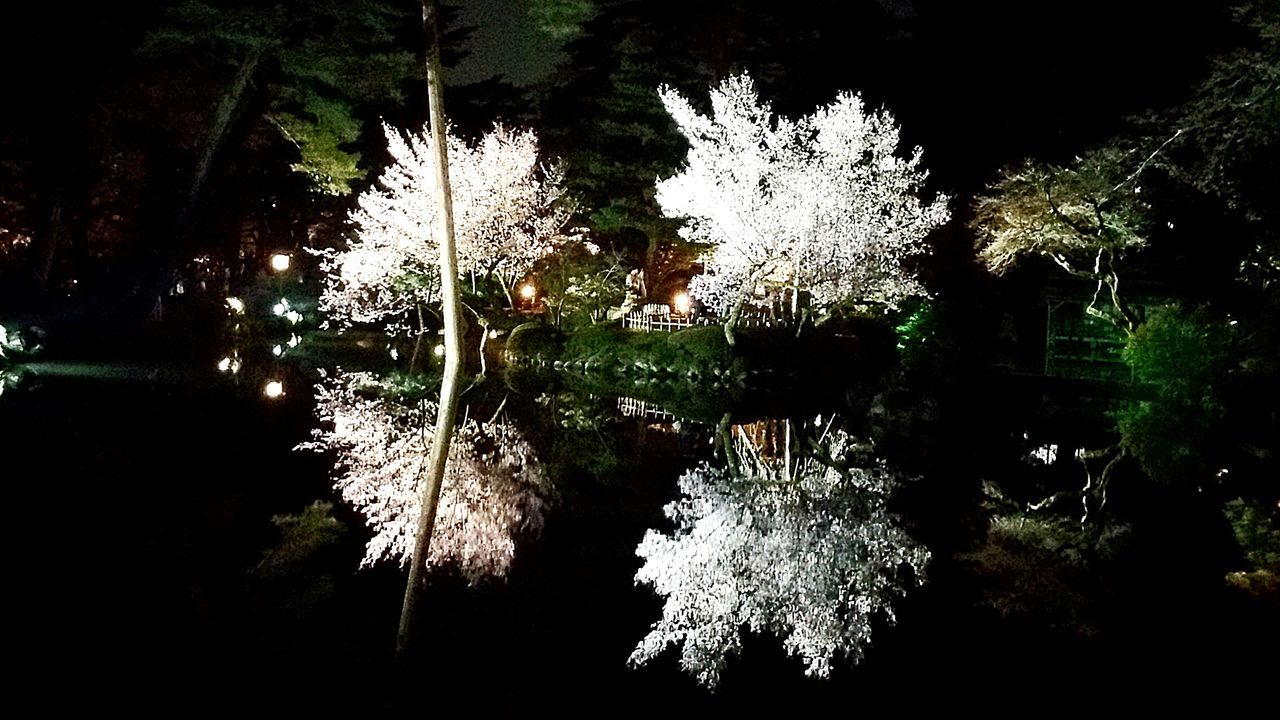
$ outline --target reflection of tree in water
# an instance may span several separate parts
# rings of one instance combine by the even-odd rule
[[[703,462],[679,478],[681,497],[665,509],[675,528],[671,534],[649,530],[636,552],[645,561],[636,577],[666,598],[662,617],[632,653],[631,663],[642,664],[659,655],[669,645],[682,644],[682,666],[706,685],[717,684],[729,656],[741,650],[741,628],[778,635],[788,652],[804,660],[809,675],[827,676],[837,654],[857,662],[870,639],[872,619],[880,615],[893,621],[892,601],[922,580],[929,553],[905,534],[886,507],[897,477],[883,466],[852,467],[858,449],[852,436],[828,426],[813,442],[813,452],[788,462],[789,452],[763,454],[739,431],[730,445],[728,469]],[[770,435],[762,425],[756,434]]]
[[[317,415],[330,427],[314,431],[315,440],[302,447],[337,454],[335,488],[364,514],[375,535],[368,542],[364,565],[391,558],[408,563],[419,512],[418,481],[431,447],[435,403],[424,399],[407,405],[384,395],[393,389],[364,373],[342,375],[317,389]],[[471,419],[460,422],[449,450],[448,464],[427,565],[454,565],[470,581],[507,574],[514,556],[516,538],[521,534],[540,531],[552,486],[528,442],[511,424],[496,419],[483,423]]]

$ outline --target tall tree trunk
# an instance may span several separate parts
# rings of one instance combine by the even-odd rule
[[[179,232],[184,235],[189,231],[202,194],[216,160],[230,131],[243,107],[243,100],[261,59],[261,48],[251,47],[241,61],[231,85],[222,96],[209,129],[201,155],[178,213]]]
[[[462,321],[448,162],[438,30],[438,9],[436,0],[422,0],[423,24],[427,47],[426,60],[431,133],[436,162],[436,201],[441,221],[436,228],[440,254],[441,293],[445,342],[445,362],[436,427],[427,465],[427,475],[420,480],[421,513],[417,528],[397,637],[397,656],[407,658],[411,645],[413,622],[422,592],[423,577],[457,411],[462,369]]]
[[[34,263],[32,269],[32,285],[37,295],[42,297],[46,294],[57,254],[63,245],[67,230],[65,212],[66,207],[65,192],[61,187],[53,192],[49,202],[49,207],[43,228],[36,235],[33,244]]]

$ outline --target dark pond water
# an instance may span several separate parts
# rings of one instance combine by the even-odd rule
[[[1218,571],[1203,544],[1205,518],[1173,501],[1141,514],[1153,537],[1120,578],[1073,577],[1061,593],[1097,593],[1039,613],[1002,615],[991,602],[993,577],[974,556],[987,532],[981,480],[1016,471],[1023,457],[995,415],[1018,418],[1019,408],[990,385],[881,388],[873,399],[861,388],[811,385],[797,379],[747,391],[632,387],[629,399],[561,377],[494,377],[465,395],[471,415],[488,415],[498,404],[529,439],[559,492],[540,535],[522,540],[508,578],[472,585],[446,572],[432,575],[418,660],[398,670],[390,660],[404,578],[394,565],[358,569],[369,532],[357,512],[337,499],[331,485],[332,457],[293,450],[315,426],[309,374],[290,370],[282,399],[264,398],[259,377],[215,373],[216,357],[194,365],[58,374],[55,368],[0,399],[4,444],[0,467],[9,495],[9,654],[14,685],[55,682],[42,697],[45,709],[134,708],[186,715],[215,710],[379,714],[413,707],[462,709],[475,716],[627,716],[834,709],[851,715],[866,709],[1080,701],[1083,687],[1128,694],[1165,693],[1180,680],[1218,688],[1261,678],[1266,666],[1251,659],[1266,627],[1238,614],[1204,577]],[[670,529],[662,508],[678,496],[676,478],[702,460],[721,462],[715,446],[718,421],[778,436],[778,419],[836,418],[910,475],[892,501],[907,533],[933,553],[926,583],[896,603],[897,624],[877,618],[862,662],[836,661],[830,679],[810,679],[774,636],[748,634],[713,694],[684,674],[674,650],[638,670],[627,667],[628,655],[662,613],[661,598],[635,582],[637,546],[648,528]],[[281,543],[273,516],[298,513],[317,499],[329,501],[345,530],[338,541],[311,548],[280,573],[260,573],[263,556]],[[700,418],[663,415],[665,394],[670,405],[702,408]]]

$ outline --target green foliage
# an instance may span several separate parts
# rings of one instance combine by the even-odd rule
[[[565,336],[560,330],[542,323],[532,322],[518,326],[511,331],[506,344],[506,356],[516,361],[533,361],[544,360],[549,362],[559,357],[563,351]]]
[[[1173,309],[1155,313],[1130,339],[1122,356],[1132,369],[1138,381],[1157,385],[1163,395],[1173,395],[1197,401],[1207,398],[1211,384],[1220,377],[1230,356],[1231,334],[1227,323],[1214,318],[1202,310]]]
[[[1280,523],[1277,519],[1275,509],[1268,510],[1261,502],[1237,498],[1225,504],[1224,513],[1231,525],[1234,534],[1247,562],[1255,569],[1280,573]]]
[[[1280,606],[1280,522],[1274,509],[1270,511],[1260,502],[1238,498],[1225,504],[1224,511],[1249,568],[1227,574],[1227,583],[1257,598],[1265,598]]]
[[[301,160],[292,167],[315,181],[322,193],[348,194],[351,183],[363,178],[359,154],[347,148],[358,139],[363,128],[357,109],[364,105],[402,102],[406,83],[421,76],[422,70],[411,49],[403,47],[403,30],[413,27],[414,15],[392,2],[351,3],[340,0],[287,1],[264,8],[254,4],[184,0],[167,9],[163,26],[149,34],[141,50],[144,55],[159,57],[204,53],[216,61],[251,71],[255,86],[267,94],[266,112],[280,132],[299,150]],[[233,97],[229,107],[242,108],[250,104]],[[224,138],[210,138],[206,141],[217,146]]]
[[[611,312],[621,307],[626,299],[625,281],[627,272],[618,254],[601,251],[594,243],[582,241],[567,242],[543,263],[536,272],[541,293],[556,325],[569,329],[579,328],[610,319]]]
[[[1131,403],[1114,413],[1122,444],[1134,454],[1150,477],[1162,483],[1185,482],[1195,485],[1207,480],[1213,468],[1212,438],[1215,425],[1224,413],[1214,388],[1225,375],[1230,355],[1231,334],[1226,323],[1215,320],[1202,311],[1170,310],[1155,315],[1134,333],[1123,353],[1137,380],[1156,389],[1156,398]]]
[[[310,178],[315,188],[324,194],[345,195],[352,191],[352,184],[364,178],[365,172],[359,166],[360,154],[343,148],[358,141],[362,125],[354,115],[351,103],[342,100],[309,93],[300,114],[285,112],[277,113],[273,118],[283,135],[298,149],[301,159],[291,167]]]
[[[345,527],[332,516],[333,503],[317,500],[296,515],[275,515],[271,522],[280,529],[281,535],[278,544],[266,552],[255,572],[265,577],[284,575],[300,570],[320,552],[338,543],[346,531]]]
[[[934,335],[936,322],[934,305],[926,300],[913,300],[909,301],[899,315],[898,324],[893,328],[897,338],[897,346],[899,350],[913,349],[927,343]]]
[[[602,326],[594,326],[572,334],[566,344],[563,354],[564,361],[637,374],[663,372],[679,375],[727,368],[733,363],[734,355],[724,338],[723,331],[717,326],[695,327],[671,333],[651,333],[631,331]]]
[[[530,0],[528,13],[537,28],[555,40],[563,42],[571,40],[582,32],[582,25],[595,11],[595,4],[590,0]]]
[[[1005,272],[1025,255],[1045,256],[1074,274],[1093,277],[1099,254],[1109,254],[1113,259],[1146,245],[1147,204],[1141,199],[1136,177],[1142,168],[1143,155],[1113,146],[1094,150],[1065,165],[1038,164],[1028,161],[1019,167],[1006,170],[989,195],[978,198],[973,224],[979,233],[981,257],[994,272]]]

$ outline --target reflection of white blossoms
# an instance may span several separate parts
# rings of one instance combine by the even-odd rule
[[[300,447],[335,452],[339,474],[334,484],[344,498],[362,511],[373,531],[363,563],[368,565],[386,558],[396,558],[403,564],[409,562],[420,509],[417,484],[430,449],[436,405],[428,400],[411,407],[378,396],[377,380],[368,374],[349,374],[319,387],[316,410],[321,420],[331,424],[331,429],[314,431],[315,440]],[[460,424],[450,445],[448,463],[427,565],[455,565],[470,582],[506,574],[514,557],[515,541],[521,534],[540,531],[551,487],[531,447],[514,427],[504,422],[478,423],[471,419]]]
[[[636,581],[651,584],[666,600],[661,618],[632,653],[631,663],[639,665],[659,655],[668,645],[682,644],[682,666],[706,685],[716,685],[728,657],[741,649],[741,628],[779,636],[788,652],[805,660],[808,675],[826,676],[837,653],[857,662],[870,639],[871,621],[878,612],[893,620],[892,600],[905,592],[904,584],[921,582],[929,553],[905,534],[885,508],[895,478],[883,468],[838,470],[811,459],[799,461],[788,474],[785,462],[760,458],[747,444],[741,442],[742,477],[704,463],[679,478],[682,498],[665,508],[676,528],[672,536],[649,530],[636,552],[644,561]],[[842,458],[852,441],[838,431],[829,438],[830,457]]]

